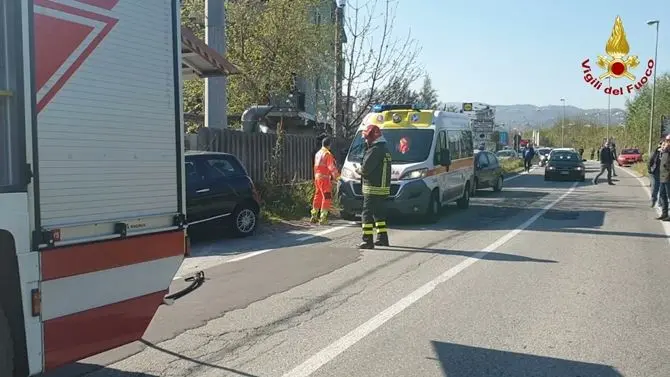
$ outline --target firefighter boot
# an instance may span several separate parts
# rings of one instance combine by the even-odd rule
[[[374,249],[375,245],[373,242],[372,236],[365,236],[364,235],[363,240],[359,245],[359,249]]]
[[[311,214],[310,221],[311,223],[315,224],[319,222],[319,216],[318,218],[319,212],[319,210],[317,209],[312,209],[310,213]]]
[[[328,216],[329,212],[324,210],[324,211],[321,212],[320,216],[319,221],[318,221],[320,225],[328,225]]]
[[[388,233],[384,231],[385,232],[379,232],[378,231],[376,240],[374,243],[375,246],[386,246],[386,247],[390,246],[389,244]]]

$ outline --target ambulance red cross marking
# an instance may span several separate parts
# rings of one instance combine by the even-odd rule
[[[35,22],[36,87],[37,95],[37,108],[38,112],[42,111],[81,66],[113,28],[118,20],[107,16],[60,3],[53,0],[35,0]],[[119,0],[76,0],[79,2],[110,10],[117,4]]]

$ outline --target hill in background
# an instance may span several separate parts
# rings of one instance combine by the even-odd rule
[[[563,116],[563,106],[538,106],[521,104],[519,105],[494,105],[496,109],[496,123],[504,125],[504,128],[512,127],[523,128],[545,128],[550,127],[561,121]],[[584,109],[572,106],[565,106],[565,113],[566,121],[574,120],[578,120],[593,124],[599,124],[603,125],[607,124],[607,109]],[[626,114],[623,109],[616,108],[612,108],[610,125],[614,125],[624,124]],[[447,103],[447,106],[454,106],[460,108],[461,103]]]

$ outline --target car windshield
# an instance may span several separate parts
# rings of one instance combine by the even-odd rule
[[[412,163],[425,161],[428,157],[432,147],[434,131],[430,129],[383,129],[382,133],[387,142],[387,146],[391,154],[393,163]],[[362,136],[362,132],[359,131],[352,142],[348,155],[347,161],[361,163],[365,152],[365,143]]]
[[[622,150],[621,154],[640,154],[639,150],[637,149],[626,149]]]
[[[553,151],[550,155],[550,160],[555,161],[578,161],[580,160],[578,155],[574,152],[568,151]]]
[[[539,155],[544,155],[548,154],[551,150],[549,149],[539,149],[538,152]]]

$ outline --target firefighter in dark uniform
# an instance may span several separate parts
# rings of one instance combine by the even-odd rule
[[[390,194],[391,170],[391,155],[387,147],[386,142],[379,127],[375,125],[369,125],[362,133],[367,146],[361,167],[358,171],[362,178],[363,207],[362,214],[362,242],[358,247],[362,249],[373,249],[375,245],[380,246],[389,246],[389,242],[386,223],[386,199]],[[373,244],[373,237],[375,228],[377,237]]]

